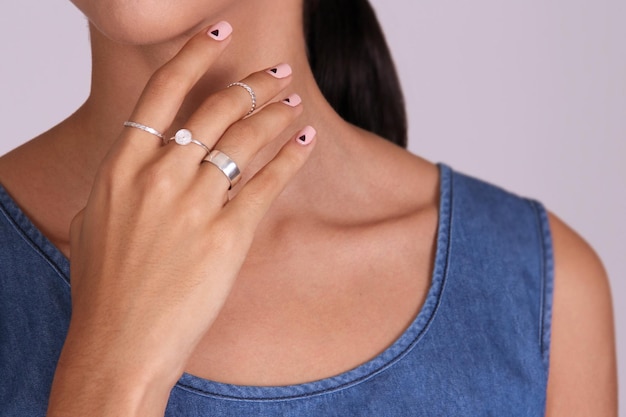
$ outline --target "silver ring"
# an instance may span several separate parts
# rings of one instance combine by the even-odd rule
[[[164,135],[157,130],[148,126],[136,122],[130,121],[126,121],[122,124],[126,127],[136,128],[156,136],[159,137],[165,144],[165,140]]]
[[[193,138],[191,132],[187,129],[181,129],[176,132],[175,136],[169,139],[170,141],[174,140],[177,144],[182,145],[187,145],[191,143],[195,144],[203,148],[206,152],[207,155],[211,152],[210,148],[200,141]]]
[[[244,118],[245,117],[251,114],[255,111],[256,107],[256,95],[254,91],[249,85],[242,82],[236,82],[229,84],[228,87],[229,88],[233,86],[238,86],[244,88],[249,94],[251,98],[252,102],[251,108]]]
[[[229,190],[238,183],[241,177],[240,171],[236,163],[232,159],[222,152],[218,150],[212,150],[209,154],[203,161],[208,162],[214,165],[224,173],[230,183]]]

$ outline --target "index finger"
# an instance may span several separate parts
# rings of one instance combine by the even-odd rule
[[[186,96],[192,88],[211,66],[229,43],[232,27],[228,22],[222,21],[195,35],[189,40],[173,58],[155,72],[149,80],[129,120],[152,128],[163,133],[169,128],[180,108]],[[160,144],[156,139],[149,141],[137,141],[142,149],[157,149]],[[137,129],[131,129],[133,135],[138,134],[147,134]]]

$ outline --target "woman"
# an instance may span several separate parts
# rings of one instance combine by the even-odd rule
[[[0,410],[7,415],[79,415],[325,415],[394,416],[467,415],[616,415],[615,372],[610,297],[603,266],[583,240],[541,206],[412,155],[395,145],[405,141],[402,101],[389,56],[367,2],[190,0],[174,3],[77,0],[75,4],[89,17],[93,54],[93,84],[89,100],[68,120],[0,159],[2,226],[2,374],[9,383],[2,385]]]

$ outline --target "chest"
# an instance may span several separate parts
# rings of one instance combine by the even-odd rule
[[[210,380],[241,385],[286,385],[318,380],[347,371],[373,358],[394,342],[409,325],[418,313],[430,286],[434,248],[434,229],[428,239],[403,239],[388,226],[377,229],[338,233],[299,233],[272,243],[272,251],[260,246],[254,247],[224,308],[188,364],[188,373]],[[269,245],[268,240],[258,245]]]

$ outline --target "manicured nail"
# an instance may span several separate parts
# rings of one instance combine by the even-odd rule
[[[309,126],[307,126],[296,136],[296,140],[299,144],[304,145],[308,145],[313,139],[316,135],[316,131],[313,127]]]
[[[266,71],[268,73],[276,78],[280,78],[278,79],[284,78],[292,74],[292,70],[290,66],[287,64],[281,64],[279,65],[271,68]]]
[[[284,103],[292,107],[296,107],[297,106],[302,102],[301,97],[297,94],[293,94],[282,100],[283,102]]]
[[[218,41],[222,41],[229,37],[232,32],[232,27],[229,23],[225,21],[221,21],[208,29],[207,34],[214,39]]]

